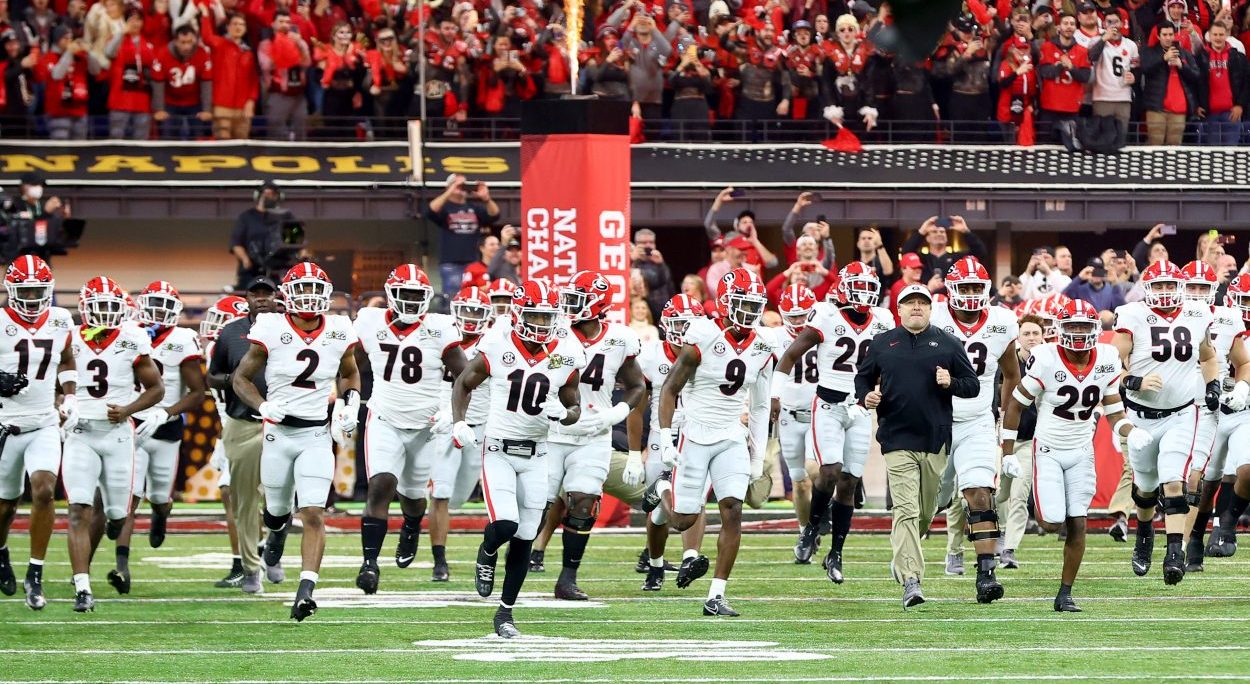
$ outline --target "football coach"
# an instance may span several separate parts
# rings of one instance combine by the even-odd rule
[[[886,461],[888,485],[893,499],[891,540],[893,574],[903,585],[903,604],[906,609],[924,602],[920,587],[924,566],[920,535],[927,530],[935,513],[941,475],[945,467],[952,438],[952,397],[974,398],[980,390],[979,381],[962,345],[956,338],[931,325],[932,295],[924,285],[909,285],[900,292],[897,303],[901,326],[875,336],[856,375],[855,388],[860,411],[876,408],[879,426],[876,435]]]

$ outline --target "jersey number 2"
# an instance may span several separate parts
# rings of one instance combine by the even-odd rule
[[[314,350],[308,349],[303,349],[296,354],[296,360],[307,364],[305,368],[291,383],[293,387],[304,389],[316,389],[315,383],[312,379],[312,375],[316,370],[319,364],[319,356]]]

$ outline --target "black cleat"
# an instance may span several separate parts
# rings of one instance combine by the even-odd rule
[[[1205,557],[1210,557],[1214,558],[1223,556],[1221,545],[1222,533],[1222,528],[1218,527],[1214,527],[1207,541],[1205,549]]]
[[[356,581],[356,586],[362,590],[366,595],[371,595],[377,593],[380,577],[380,569],[374,561],[364,561],[359,569]]]
[[[1186,547],[1186,551],[1185,572],[1203,572],[1204,568],[1204,544],[1202,538],[1197,536],[1192,536]]]
[[[1225,528],[1221,527],[1212,533],[1212,540],[1214,543],[1218,534],[1218,542],[1216,542],[1216,554],[1207,554],[1215,557],[1231,557],[1235,555],[1237,548],[1237,535],[1235,527]]]
[[[992,558],[978,564],[976,580],[976,598],[978,603],[988,604],[1003,597],[1004,589],[1002,585],[997,579],[995,573],[995,562]]]
[[[302,580],[296,594],[295,600],[292,606],[291,613],[291,618],[299,622],[315,614],[317,609],[317,605],[312,596],[314,584],[311,580]]]
[[[701,555],[692,558],[688,557],[684,558],[678,572],[676,583],[678,588],[684,589],[691,585],[694,581],[700,578],[706,574],[709,568],[709,562],[708,557]]]
[[[13,596],[16,592],[16,580],[14,572],[10,562],[9,550],[6,548],[0,550],[0,592],[7,596]]]
[[[646,574],[649,572],[650,566],[649,562],[650,558],[648,549],[644,548],[639,555],[638,559],[635,566],[635,572],[641,574]]]
[[[110,540],[115,540],[120,536],[127,518],[122,518],[120,519],[107,521],[105,530],[106,536]]]
[[[1174,585],[1178,584],[1183,580],[1186,568],[1185,557],[1181,547],[1180,543],[1172,543],[1167,545],[1167,548],[1163,565],[1163,572],[1165,584],[1170,585]]]
[[[231,570],[226,576],[214,583],[214,588],[240,588],[246,575],[241,568],[236,570]]]
[[[289,529],[289,525],[278,531],[270,531],[267,537],[262,554],[262,560],[268,580],[273,583],[279,583],[285,580],[285,573],[281,565],[285,545]]]
[[[707,599],[703,605],[703,614],[706,616],[715,616],[736,617],[741,615],[730,606],[724,596],[718,596]]]
[[[26,595],[25,600],[27,607],[35,611],[42,610],[46,605],[46,599],[43,594],[41,579],[38,575],[32,577],[29,574],[22,584]]]
[[[836,584],[841,584],[844,580],[842,572],[842,553],[831,548],[827,554],[823,562],[823,566],[829,579]]]
[[[396,549],[395,560],[397,567],[401,568],[405,568],[409,567],[416,557],[420,534],[420,529],[414,530],[410,530],[407,525],[403,525],[399,532],[399,537]]]
[[[660,481],[671,482],[671,470],[664,470],[657,478],[646,490],[640,505],[643,512],[649,514],[659,506],[661,500],[661,496],[657,488]]]
[[[1132,559],[1132,567],[1134,574],[1140,577],[1148,574],[1151,567],[1154,542],[1154,532],[1149,522],[1139,522],[1139,525],[1144,525],[1145,534],[1139,533],[1136,537]]]
[[[165,540],[167,527],[168,515],[162,515],[153,510],[150,520],[149,541],[151,548],[159,548]]]
[[[515,638],[520,636],[520,632],[516,627],[513,619],[511,610],[500,606],[497,611],[494,617],[494,627],[496,635],[502,638],[507,639]]]
[[[83,590],[76,593],[75,603],[73,609],[76,612],[82,613],[87,612],[93,612],[95,604],[93,596],[89,591]]]
[[[534,573],[544,573],[545,571],[544,559],[545,553],[544,549],[531,550],[530,565],[529,572]]]
[[[1108,534],[1115,542],[1124,543],[1127,539],[1128,527],[1126,518],[1118,518],[1108,530]]]
[[[554,594],[555,598],[562,600],[577,601],[584,601],[589,599],[588,595],[578,587],[574,581],[562,581],[556,583]]]
[[[1076,603],[1070,594],[1062,594],[1055,597],[1053,607],[1055,612],[1082,612],[1082,610]]]
[[[129,594],[131,585],[131,578],[128,570],[120,571],[117,568],[109,571],[107,579],[111,586],[113,586],[119,594]]]
[[[801,528],[799,537],[794,547],[794,556],[796,564],[810,564],[812,558],[820,546],[819,528],[804,524]]]
[[[653,567],[650,568],[642,586],[642,591],[646,591],[657,592],[661,590],[665,579],[665,571],[663,567]]]
[[[434,582],[449,582],[449,567],[446,561],[442,560],[434,563],[431,580]]]
[[[489,597],[493,590],[496,564],[498,555],[487,555],[483,548],[479,546],[476,562],[475,587],[479,595],[483,597]]]

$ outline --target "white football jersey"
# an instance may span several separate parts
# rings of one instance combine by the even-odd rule
[[[470,401],[465,414],[465,421],[471,425],[477,426],[485,423],[489,414],[489,383],[483,383],[470,392]],[[459,344],[466,360],[466,364],[479,355],[479,343],[482,336],[476,336],[469,338],[461,338]],[[442,378],[443,382],[442,406],[450,408],[451,404],[451,392],[454,381],[449,372],[445,370]]]
[[[1236,372],[1230,367],[1229,356],[1234,340],[1237,336],[1246,334],[1246,327],[1243,321],[1239,310],[1231,307],[1221,306],[1215,306],[1213,314],[1213,322],[1208,334],[1212,346],[1215,352],[1219,366],[1219,377],[1220,381]],[[1205,384],[1200,395],[1205,397]],[[1201,382],[1201,373],[1198,378]]]
[[[151,356],[152,348],[148,333],[137,326],[128,323],[117,329],[101,331],[89,342],[84,339],[86,328],[75,328],[71,336],[72,349],[79,377],[76,393],[79,403],[79,415],[83,420],[107,420],[108,404],[123,406],[134,401],[138,394],[134,367],[142,358]]]
[[[402,429],[415,429],[429,426],[431,417],[443,406],[444,366],[442,356],[448,348],[459,343],[461,338],[453,318],[447,314],[428,313],[415,326],[402,330],[394,320],[394,313],[387,309],[373,307],[360,309],[354,324],[356,334],[370,362],[373,380],[372,394],[368,402],[370,411],[382,417],[390,424]]]
[[[33,323],[23,319],[6,306],[0,319],[3,329],[0,339],[0,371],[25,374],[29,383],[26,389],[16,396],[3,399],[0,409],[0,420],[6,425],[28,430],[57,425],[58,419],[54,408],[58,369],[62,354],[70,339],[70,333],[74,325],[70,314],[65,308],[51,307]]]
[[[267,389],[266,399],[283,407],[289,417],[310,421],[328,420],[330,396],[334,389],[341,360],[359,341],[349,318],[342,315],[323,315],[320,326],[310,332],[298,329],[288,315],[276,313],[259,313],[248,335],[249,342],[262,345],[267,351],[265,374]]]
[[[1195,388],[1203,385],[1199,361],[1199,347],[1211,326],[1215,316],[1209,305],[1187,301],[1169,317],[1139,301],[1116,308],[1116,331],[1130,335],[1132,344],[1127,371],[1132,375],[1141,377],[1156,373],[1164,380],[1162,389],[1151,392],[1126,390],[1126,397],[1135,403],[1155,409],[1175,409],[1195,400]]]
[[[166,408],[178,402],[186,392],[182,379],[180,366],[183,362],[189,360],[198,360],[202,358],[197,333],[189,328],[169,327],[162,333],[150,338],[152,346],[152,358],[161,374],[165,389],[165,393],[161,401],[156,404],[156,408]]]
[[[1002,307],[992,306],[981,312],[975,322],[970,325],[965,325],[955,319],[947,304],[934,304],[931,319],[931,324],[954,336],[963,345],[980,383],[980,390],[975,398],[952,398],[953,418],[956,422],[975,419],[991,413],[997,372],[1000,358],[1019,334],[1018,322],[1013,312]]]
[[[546,441],[552,422],[543,414],[546,401],[559,401],[558,391],[586,366],[586,357],[582,347],[568,336],[556,338],[543,347],[538,354],[531,354],[520,339],[507,326],[494,326],[478,341],[478,351],[485,360],[490,378],[485,383],[489,388],[489,414],[486,421],[485,436],[491,438]]]
[[[853,393],[855,376],[871,341],[875,336],[895,327],[894,316],[886,309],[874,306],[868,313],[868,317],[862,326],[854,324],[840,306],[817,306],[817,312],[808,326],[821,334],[821,341],[816,345],[818,370],[818,385],[834,391]]]
[[[587,361],[580,374],[579,389],[583,413],[605,411],[613,405],[612,396],[618,372],[626,360],[639,356],[641,343],[636,332],[626,326],[603,321],[598,337],[586,338],[574,328],[557,328],[557,338],[564,338],[582,347]],[[561,443],[586,443],[593,437],[567,435],[563,430],[563,426],[557,423],[552,425],[550,440]]]
[[[649,401],[650,405],[650,431],[658,436],[659,424],[659,412],[661,389],[679,355],[681,348],[671,346],[667,341],[656,340],[643,345],[638,360],[639,365],[645,379],[650,385]],[[677,397],[676,407],[671,426],[674,430],[680,429],[684,421],[684,413],[682,409],[684,392]]]
[[[1112,345],[1098,343],[1092,353],[1087,366],[1081,371],[1065,357],[1067,353],[1054,343],[1043,343],[1033,349],[1021,381],[1021,387],[1034,397],[1039,409],[1034,438],[1039,445],[1062,450],[1091,448],[1096,426],[1095,410],[1105,397],[1118,394],[1122,367],[1117,350]]]
[[[786,409],[810,409],[815,396],[816,387],[820,377],[819,366],[819,344],[809,349],[796,361],[781,390],[779,400],[782,407]],[[761,329],[761,333],[769,337],[774,347],[776,357],[779,361],[796,337],[782,326]]]
[[[700,363],[684,389],[685,399],[686,424],[682,431],[683,437],[699,444],[713,444],[728,439],[746,439],[747,431],[741,420],[751,390],[761,377],[771,372],[775,359],[774,349],[770,341],[756,331],[752,331],[745,340],[738,342],[717,322],[707,319],[699,319],[691,322],[685,336],[686,345],[697,349],[700,355]],[[769,392],[766,385],[762,391]]]

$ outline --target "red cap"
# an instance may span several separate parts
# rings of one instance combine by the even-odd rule
[[[903,254],[900,260],[900,266],[903,268],[913,268],[917,269],[922,268],[923,264],[919,256],[915,253],[908,252],[910,253]]]

